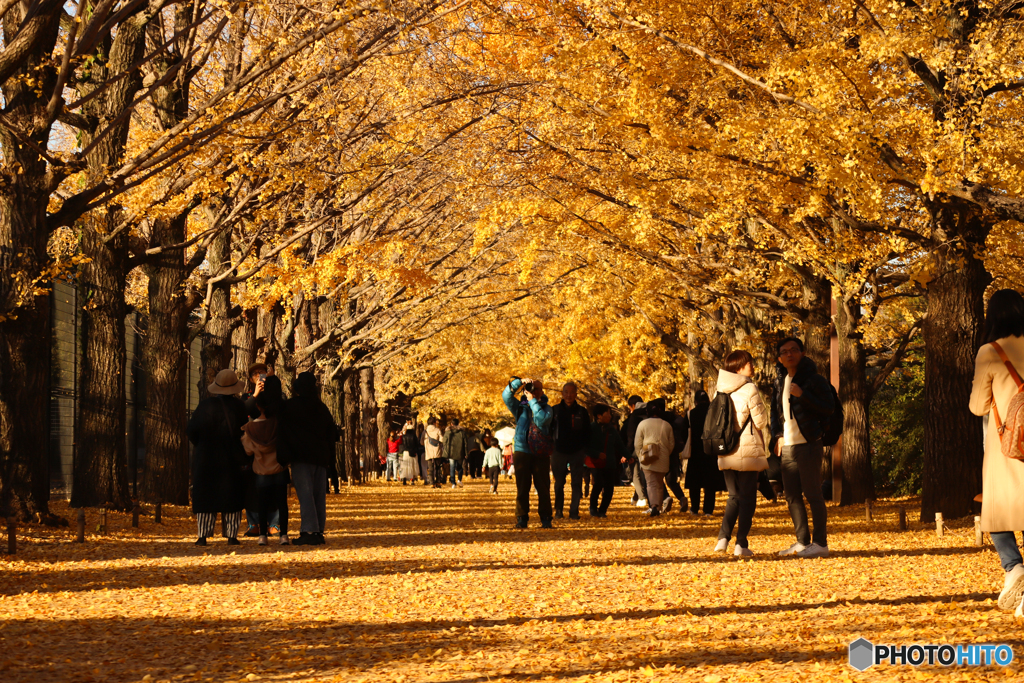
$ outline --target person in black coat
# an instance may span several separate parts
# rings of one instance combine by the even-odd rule
[[[700,390],[695,393],[695,407],[689,412],[691,448],[684,484],[689,493],[691,514],[711,515],[714,510],[716,492],[726,489],[723,475],[718,468],[717,455],[705,453],[702,439],[705,421],[710,404],[710,400],[706,392]],[[704,500],[701,507],[701,495],[702,491]]]
[[[631,412],[626,418],[621,428],[621,436],[626,449],[626,477],[632,484],[635,491],[631,501],[640,506],[645,506],[647,498],[646,480],[635,453],[635,434],[640,423],[648,417],[643,400],[639,395],[633,395],[628,398],[627,404]]]
[[[249,419],[244,403],[237,396],[245,386],[233,370],[225,369],[218,373],[214,382],[208,386],[209,397],[200,402],[190,419],[186,430],[189,441],[194,445],[192,461],[192,510],[197,515],[198,535],[196,545],[206,546],[208,537],[213,535],[217,514],[221,513],[223,534],[231,545],[239,544],[237,536],[245,499],[245,472],[248,460],[241,443],[242,427]]]
[[[332,415],[321,399],[316,379],[311,371],[298,374],[292,386],[294,397],[285,402],[279,419],[278,462],[291,466],[292,479],[300,505],[300,536],[292,543],[298,545],[324,545],[325,539],[327,473],[330,463],[335,457],[335,444],[338,440],[338,432]]]

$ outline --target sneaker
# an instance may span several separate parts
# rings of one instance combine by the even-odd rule
[[[727,549],[729,542],[729,538],[719,538],[714,548],[714,552],[725,553]]]
[[[590,517],[596,517],[599,515],[599,511],[596,509],[590,509],[589,513]]]
[[[556,511],[554,514],[554,518],[557,519],[563,519],[564,517],[563,513],[560,511]]]
[[[492,492],[494,495],[498,495],[498,492],[496,486]]]
[[[800,543],[796,542],[788,548],[779,552],[778,555],[781,556],[792,556],[804,551],[807,547]]]
[[[579,521],[580,519],[580,515],[578,514],[572,515],[574,514],[570,514],[569,517],[570,520]]]
[[[236,538],[232,537],[227,539],[227,544],[230,545],[240,545],[240,541]]]
[[[280,534],[279,539],[280,546],[281,545],[290,545],[291,543],[289,538],[287,534]]]
[[[546,520],[542,520],[541,523],[541,527],[544,528],[549,529],[553,528],[552,522],[551,518]]]
[[[753,557],[754,554],[748,548],[744,548],[737,545],[734,549],[733,555],[737,557]]]
[[[1004,586],[998,598],[998,606],[1002,609],[1007,610],[1012,609],[1019,604],[1024,596],[1024,565],[1016,565],[1011,571],[1006,573],[1004,581]]]
[[[639,508],[643,508],[648,507],[648,503],[646,499],[641,499],[636,502],[635,506]]]
[[[269,545],[268,544],[268,537],[265,535],[259,535],[258,545],[263,546]]]
[[[803,550],[798,552],[797,556],[804,558],[810,558],[829,557],[829,550],[827,546],[823,546],[813,543]]]
[[[661,506],[661,513],[668,513],[672,508],[674,500],[670,497],[666,497]]]
[[[252,525],[254,526],[249,526],[245,533],[244,532],[244,537],[255,537],[259,536],[259,530],[258,526]]]
[[[451,488],[456,490],[457,486],[458,485],[453,483]]]
[[[528,525],[528,517],[524,516],[519,516],[517,519],[515,527],[521,529],[526,529]]]
[[[195,543],[194,545],[199,546],[207,546],[207,539],[204,537],[199,537]]]
[[[326,545],[325,535],[322,531],[313,535],[315,541],[314,545]]]
[[[1014,613],[1015,618],[1019,619],[1024,618],[1024,597],[1022,597],[1021,602],[1018,604]]]
[[[299,537],[291,544],[298,545],[318,545],[315,539],[315,535],[307,532],[300,532]]]
[[[651,507],[646,509],[642,514],[647,515],[645,516],[655,517],[660,515],[660,509]]]

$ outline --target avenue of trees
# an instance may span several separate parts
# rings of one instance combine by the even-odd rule
[[[1024,217],[1022,3],[1005,1],[921,0],[825,2],[600,0],[290,2],[178,0],[0,0],[0,502],[9,513],[48,522],[49,283],[58,278],[74,281],[83,300],[73,506],[130,506],[125,434],[125,315],[133,309],[147,316],[141,356],[147,379],[145,502],[187,503],[186,373],[189,344],[202,335],[203,386],[217,370],[267,359],[287,381],[298,371],[315,370],[345,435],[339,457],[351,480],[359,479],[359,454],[374,455],[386,424],[384,407],[418,401],[426,408],[477,417],[497,415],[497,393],[511,373],[578,379],[587,396],[620,405],[628,393],[665,393],[681,406],[697,384],[712,389],[718,363],[731,348],[746,347],[761,359],[760,383],[774,370],[770,342],[795,331],[825,373],[838,362],[845,421],[842,503],[874,498],[872,402],[903,369],[923,365],[922,517],[967,515],[981,482],[981,421],[966,410],[987,291],[993,286],[1021,288],[1019,226]],[[833,330],[840,352],[829,358]]]

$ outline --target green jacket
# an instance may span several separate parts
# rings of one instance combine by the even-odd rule
[[[443,457],[454,460],[460,461],[467,457],[468,453],[468,439],[466,434],[461,427],[448,429],[444,436],[443,447]]]

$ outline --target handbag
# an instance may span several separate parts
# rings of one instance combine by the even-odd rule
[[[996,342],[991,342],[1017,386],[1017,391],[1011,399],[1007,411],[1007,422],[1003,423],[1000,417],[998,409],[993,395],[991,400],[993,412],[1003,454],[1007,457],[1017,460],[1024,460],[1024,382],[1000,345]]]

